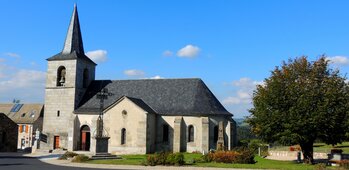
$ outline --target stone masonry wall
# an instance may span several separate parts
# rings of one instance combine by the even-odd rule
[[[16,123],[15,123],[4,114],[2,113],[0,113],[0,152],[16,152],[17,150],[18,129],[18,127]]]

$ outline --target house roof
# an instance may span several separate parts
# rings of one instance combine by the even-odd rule
[[[5,122],[9,122],[13,125],[11,126],[17,126],[17,124],[7,117],[6,114],[0,111],[0,120],[8,120]],[[10,128],[6,126],[8,126],[8,124],[4,124],[6,125],[5,128],[8,128]],[[3,125],[1,124],[0,124],[1,127]]]
[[[117,80],[113,81],[109,80],[103,80],[93,81],[89,86],[77,109],[74,112],[78,114],[89,113],[97,114],[98,113],[100,105],[96,95],[102,88],[107,88],[109,92],[114,94],[104,101],[104,110],[110,106],[123,96],[126,96],[138,105],[151,108],[153,110],[158,114],[165,115],[221,115],[234,116],[226,110],[204,83],[201,79],[143,79],[141,80]]]
[[[3,113],[9,118],[13,121],[18,124],[31,124],[35,122],[38,118],[43,116],[43,109],[44,105],[42,104],[0,104],[0,112]],[[19,106],[17,110],[13,108],[17,107],[15,106]]]

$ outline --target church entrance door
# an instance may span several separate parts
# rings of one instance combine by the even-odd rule
[[[89,151],[90,149],[90,137],[91,139],[90,133],[90,129],[87,125],[83,125],[85,126],[82,126],[80,131],[81,141],[81,147],[80,149],[84,151]]]
[[[54,136],[54,148],[52,149],[56,149],[60,148],[59,143],[59,136]]]

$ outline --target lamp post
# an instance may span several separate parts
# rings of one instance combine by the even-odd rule
[[[103,124],[103,116],[104,100],[107,99],[109,98],[107,97],[114,95],[111,93],[109,93],[107,88],[103,88],[100,92],[98,92],[96,97],[100,100],[99,117],[98,115],[97,124],[97,129],[95,137],[96,141],[96,154],[101,153],[108,153],[108,141],[110,137],[105,133],[103,134],[104,129]]]

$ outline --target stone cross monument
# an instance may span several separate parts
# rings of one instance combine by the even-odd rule
[[[220,120],[218,129],[218,133],[217,148],[216,146],[217,150],[223,150],[225,149],[224,144],[224,126],[223,121],[221,121]]]
[[[107,88],[103,88],[100,92],[97,93],[97,99],[100,99],[100,106],[99,115],[97,121],[97,129],[95,137],[96,141],[96,154],[103,153],[108,153],[108,141],[110,137],[108,137],[107,133],[102,133],[104,132],[103,121],[103,116],[104,100],[108,98],[108,96],[114,95],[111,93],[109,93]]]

